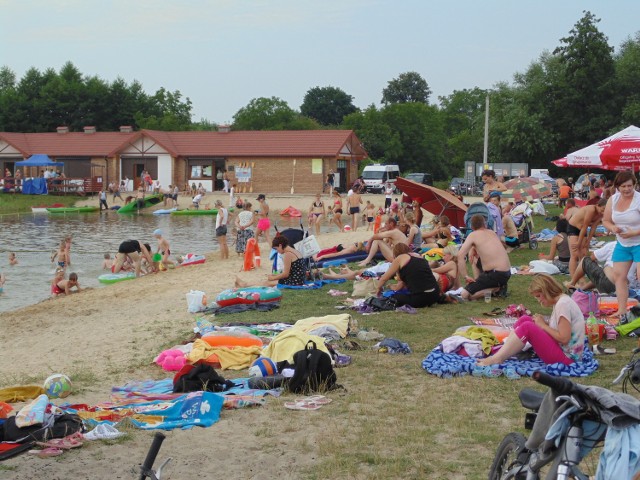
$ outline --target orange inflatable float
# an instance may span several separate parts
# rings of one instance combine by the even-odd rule
[[[243,271],[249,271],[253,269],[261,266],[261,260],[259,247],[257,242],[255,238],[250,238],[247,242],[244,259]]]
[[[213,347],[250,347],[255,346],[262,347],[263,343],[260,338],[253,336],[244,336],[222,335],[212,335],[203,337],[201,339]]]
[[[291,206],[289,206],[281,211],[280,214],[281,216],[300,217],[302,216],[302,212],[299,210]]]

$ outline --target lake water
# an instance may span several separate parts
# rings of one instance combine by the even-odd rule
[[[113,259],[121,242],[130,238],[148,242],[155,252],[157,243],[151,233],[159,227],[170,243],[173,256],[189,253],[204,254],[219,249],[214,233],[215,216],[181,216],[145,214],[121,215],[114,211],[100,213],[78,214],[36,214],[0,215],[0,269],[7,278],[3,293],[0,293],[0,313],[36,303],[50,296],[50,282],[54,275],[55,265],[50,262],[51,255],[65,236],[71,234],[73,238],[71,253],[72,264],[66,272],[78,272],[80,287],[104,287],[97,279],[104,272],[101,268],[105,252],[110,254]],[[277,220],[279,227],[298,227],[297,220],[285,218]],[[8,252],[15,252],[19,263],[13,267],[8,265]],[[230,244],[232,239],[230,235],[226,238]]]

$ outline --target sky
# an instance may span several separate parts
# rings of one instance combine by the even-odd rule
[[[336,86],[352,96],[354,105],[363,109],[373,104],[379,107],[383,89],[403,72],[418,72],[432,88],[431,104],[459,89],[491,88],[498,82],[511,82],[514,74],[523,71],[545,51],[554,51],[587,9],[602,21],[597,25],[617,51],[622,42],[640,31],[640,2],[634,0],[477,0],[167,0],[0,0],[0,65],[9,67],[20,79],[29,68],[58,70],[70,60],[85,76],[97,76],[110,82],[119,77],[130,83],[137,79],[149,95],[163,87],[191,99],[194,122],[203,119],[217,123],[232,123],[234,114],[256,97],[278,97],[298,111],[309,88]]]

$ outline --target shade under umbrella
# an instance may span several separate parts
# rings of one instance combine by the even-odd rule
[[[504,183],[507,190],[500,192],[501,198],[505,200],[524,201],[534,200],[552,195],[552,190],[551,185],[537,178],[531,177],[524,177],[522,178],[514,178]]]
[[[464,215],[467,209],[466,205],[451,193],[431,186],[421,184],[399,177],[396,180],[396,187],[414,200],[418,200],[422,208],[431,213],[437,216],[445,215],[449,218],[451,225],[460,228],[465,226],[464,221]]]

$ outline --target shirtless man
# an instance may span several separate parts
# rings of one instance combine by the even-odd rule
[[[574,198],[570,198],[566,200],[565,205],[564,211],[559,216],[559,218],[563,218],[567,220],[569,222],[571,218],[579,209],[576,204]]]
[[[581,258],[589,255],[589,244],[595,233],[596,227],[601,223],[606,205],[606,199],[601,199],[597,204],[584,206],[571,216],[567,232],[571,254],[569,265],[570,276],[574,274],[578,263]]]
[[[478,277],[474,279],[466,275],[467,286],[461,289],[459,294],[446,293],[453,302],[461,302],[484,297],[485,291],[493,292],[499,289],[505,288],[511,275],[511,266],[508,255],[500,239],[493,230],[487,229],[484,216],[478,214],[471,217],[471,227],[473,231],[464,242],[457,256],[459,279],[467,272],[466,265],[466,257],[472,248],[477,252],[480,273]]]
[[[349,213],[352,218],[352,231],[356,232],[358,224],[358,218],[360,215],[360,205],[363,204],[362,198],[360,194],[354,190],[352,194],[347,196],[347,206],[349,209]]]
[[[507,190],[503,183],[497,181],[495,171],[491,170],[484,170],[481,177],[484,184],[483,191],[484,201],[488,203],[491,192],[501,192]]]
[[[162,236],[162,232],[160,229],[156,229],[153,233],[153,235],[157,240],[157,253],[160,253],[162,256],[162,263],[167,269],[169,265],[174,265],[173,261],[169,260],[170,250],[170,246],[169,241]]]
[[[394,245],[398,243],[403,243],[408,244],[408,238],[402,231],[397,228],[397,223],[395,219],[388,218],[385,230],[373,235],[367,243],[367,248],[369,252],[368,256],[357,265],[363,267],[367,266],[378,252],[381,252],[385,259],[389,262],[393,262],[394,259],[393,250]]]

